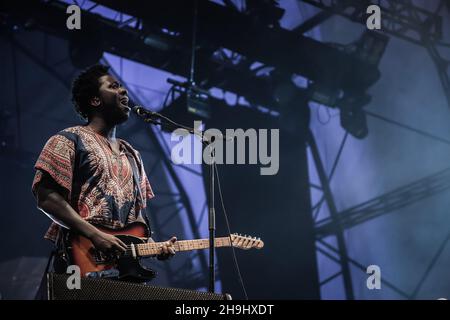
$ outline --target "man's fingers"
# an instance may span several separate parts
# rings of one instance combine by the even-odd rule
[[[168,241],[172,244],[173,244],[177,241],[177,237],[176,236],[172,236],[172,238]]]
[[[128,249],[128,245],[124,244],[126,243],[124,242],[118,238],[116,239],[120,241],[119,242],[123,249],[124,247],[125,251]]]
[[[169,253],[169,248],[167,244],[168,243],[164,243],[161,248],[161,254],[168,255]]]
[[[122,241],[118,238],[116,238],[120,245],[126,249],[127,247],[127,245]]]
[[[160,250],[161,250],[159,255],[158,258],[164,260],[174,255],[176,251],[173,245],[177,240],[178,239],[174,236],[167,241],[162,243]]]
[[[126,252],[127,248],[127,245],[120,240],[121,239],[115,238],[117,239],[116,243],[116,247],[122,252]]]
[[[175,255],[175,251],[174,244],[177,240],[177,237],[173,236],[169,241],[168,244],[169,242],[168,251],[169,249],[169,254],[171,255]]]

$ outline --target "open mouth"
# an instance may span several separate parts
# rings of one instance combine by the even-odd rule
[[[127,108],[127,110],[131,110],[131,109],[128,105],[129,100],[128,97],[123,97],[125,98],[121,98],[120,101],[121,105]]]

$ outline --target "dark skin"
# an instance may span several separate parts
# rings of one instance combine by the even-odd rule
[[[95,247],[99,250],[108,254],[122,253],[126,251],[126,245],[119,239],[112,235],[102,232],[86,221],[75,211],[65,199],[67,194],[67,190],[62,189],[47,177],[38,185],[37,192],[37,197],[38,207],[50,216],[53,220],[82,235],[91,240]],[[129,117],[131,109],[128,106],[128,93],[114,77],[110,75],[105,75],[99,78],[99,91],[98,95],[91,98],[89,102],[92,111],[89,116],[87,127],[99,134],[107,138],[113,152],[119,155],[120,151],[120,145],[116,138],[116,126],[121,123],[125,122]],[[163,243],[161,255],[158,255],[158,259],[163,260],[173,256],[175,252],[173,245],[176,241],[176,236]],[[149,237],[149,241],[154,241]]]

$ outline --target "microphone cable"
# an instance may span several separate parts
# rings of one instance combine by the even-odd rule
[[[217,183],[222,210],[224,215],[228,232],[228,235],[230,239],[230,243],[232,244],[231,233],[230,226],[224,203],[221,187],[220,179],[218,169],[216,162],[214,162],[215,171],[217,179]],[[237,259],[234,246],[232,245],[231,244],[233,260],[236,270],[238,274],[238,278],[242,288],[244,294],[245,300],[249,300],[243,279]]]

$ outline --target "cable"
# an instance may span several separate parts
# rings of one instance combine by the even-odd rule
[[[168,91],[163,102],[162,108],[164,108],[168,105],[166,105],[169,97],[172,92],[173,91],[175,86],[173,84],[170,89]]]
[[[230,243],[232,243],[230,226],[224,203],[223,197],[221,189],[220,179],[216,162],[214,162],[214,165],[217,179],[217,183],[219,194],[221,204],[224,216],[226,223],[228,234],[230,239]],[[233,261],[235,265],[238,275],[239,281],[241,285],[245,298],[245,300],[248,300],[248,297],[240,270],[238,262],[236,257],[235,248],[231,245],[233,257]]]
[[[161,114],[158,114],[158,117],[166,121],[167,121],[166,125],[169,124],[176,128],[182,128],[195,135],[199,136],[202,133],[197,132],[194,127],[194,129],[175,122],[167,117]],[[152,122],[159,125],[164,125],[164,123],[160,122]],[[204,141],[203,143],[205,143]]]
[[[195,62],[196,55],[196,43],[197,27],[198,7],[198,0],[195,0],[194,6],[194,10],[193,25],[192,33],[191,62],[189,79],[189,83],[194,83]]]

